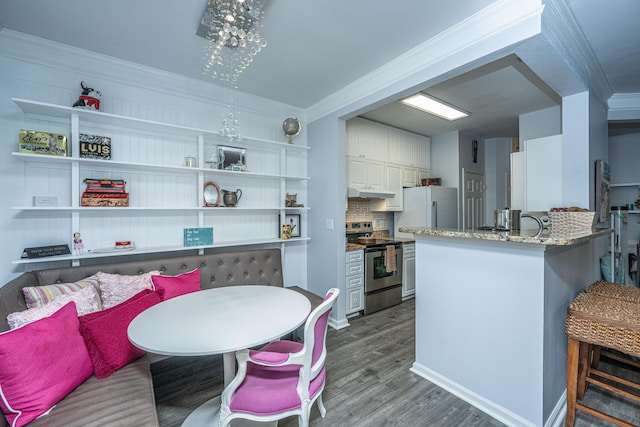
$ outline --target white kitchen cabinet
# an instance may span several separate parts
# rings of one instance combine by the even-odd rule
[[[351,187],[371,189],[380,190],[384,190],[386,186],[385,177],[385,163],[379,161],[371,160],[359,157],[355,157],[347,156],[347,186]]]
[[[401,211],[403,207],[403,168],[398,165],[387,164],[385,168],[385,177],[386,181],[384,190],[390,191],[394,192],[395,196],[391,198],[379,199],[370,200],[370,211]]]
[[[410,166],[417,168],[430,169],[430,139],[427,137],[396,129],[390,128],[389,133],[389,153],[387,159],[388,162]]]
[[[418,185],[418,169],[413,167],[405,166],[402,169],[403,176],[402,187],[414,187]]]
[[[14,98],[14,102],[25,114],[25,128],[46,130],[50,122],[67,132],[71,154],[67,157],[14,152],[13,159],[24,162],[24,174],[20,182],[24,195],[20,205],[12,207],[25,223],[25,229],[29,229],[40,240],[69,243],[74,232],[81,232],[85,247],[84,254],[49,257],[45,261],[69,261],[74,265],[85,259],[180,251],[203,251],[208,248],[277,243],[286,244],[308,240],[307,235],[283,241],[280,237],[280,218],[289,213],[301,214],[303,225],[308,207],[286,208],[285,193],[296,193],[298,204],[306,201],[306,183],[309,178],[296,173],[304,173],[308,147],[248,137],[232,142],[234,146],[247,149],[247,171],[222,170],[205,167],[205,161],[216,146],[229,144],[217,131],[199,129],[101,112]],[[86,178],[124,180],[130,196],[129,207],[81,207],[80,199]],[[112,160],[80,158],[78,143],[80,133],[111,136]],[[236,207],[225,207],[222,198],[219,207],[203,207],[203,184],[209,181],[217,183],[222,190],[235,191],[241,187],[243,195]],[[214,244],[205,246],[184,247],[184,228],[214,228]],[[32,206],[32,196],[45,196],[57,199],[56,206]],[[115,240],[130,240],[135,242],[135,249],[112,251]],[[42,263],[43,258],[15,260],[13,264]],[[197,167],[186,167],[184,163],[187,156],[196,158]]]
[[[357,313],[364,310],[364,250],[360,249],[361,250],[347,251],[345,256],[346,292],[346,314],[348,315]]]
[[[415,246],[414,242],[409,244],[403,244],[403,268],[402,291],[402,298],[407,299],[411,297],[415,294],[415,282],[416,284],[415,275]]]
[[[389,144],[388,130],[386,126],[381,125],[359,118],[355,118],[348,121],[346,127],[346,156],[358,157],[371,160],[386,161],[388,156]]]

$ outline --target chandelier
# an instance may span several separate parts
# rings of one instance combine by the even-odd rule
[[[235,82],[240,74],[250,65],[254,57],[268,44],[259,30],[264,13],[264,6],[267,0],[208,0],[207,6],[202,17],[197,34],[206,39],[204,64],[202,70],[204,74],[223,81]]]

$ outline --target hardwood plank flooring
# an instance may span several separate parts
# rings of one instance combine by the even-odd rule
[[[410,300],[400,305],[366,316],[350,320],[350,327],[337,331],[330,328],[327,339],[328,352],[327,365],[328,378],[324,393],[324,399],[327,415],[323,420],[315,404],[311,414],[310,426],[380,427],[385,426],[488,426],[504,426],[500,422],[437,386],[409,371],[414,359],[414,301]],[[174,357],[152,365],[156,403],[161,427],[178,427],[194,408],[222,392],[222,356]],[[620,416],[637,422],[640,407],[620,402],[612,405],[607,404],[608,411],[613,406]],[[608,426],[605,422],[579,412],[575,427]],[[594,387],[587,391],[586,399],[609,402],[605,394]],[[297,427],[297,419],[293,417],[279,422],[279,427]]]

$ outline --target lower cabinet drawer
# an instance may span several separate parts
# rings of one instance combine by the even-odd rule
[[[357,274],[359,275],[347,276],[346,279],[346,289],[354,288],[359,287],[364,287],[364,274]]]
[[[348,314],[364,310],[364,289],[362,286],[361,288],[351,289],[346,289],[346,303],[347,305],[346,310],[346,314]]]
[[[363,274],[364,272],[364,263],[361,261],[358,261],[354,262],[346,263],[345,274],[347,276],[357,274]]]
[[[364,258],[364,251],[362,250],[357,250],[353,251],[347,251],[345,254],[345,262],[362,261]]]

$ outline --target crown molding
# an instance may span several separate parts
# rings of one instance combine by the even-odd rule
[[[617,93],[609,98],[608,120],[613,121],[627,121],[631,120],[636,121],[640,120],[640,93]]]
[[[540,0],[499,0],[489,6],[412,49],[320,101],[307,109],[307,117],[310,122],[326,115],[340,110],[346,105],[350,105],[374,94],[380,94],[387,88],[400,82],[405,83],[405,89],[410,86],[409,78],[419,79],[414,84],[424,82],[446,72],[493,53],[510,45],[520,42],[541,32],[541,19],[543,7]]]
[[[571,68],[589,89],[602,103],[605,107],[609,106],[607,100],[613,95],[613,91],[596,56],[578,24],[566,0],[545,0],[545,10],[543,14],[543,32],[548,36],[552,36],[558,42],[554,46]]]
[[[196,79],[89,51],[4,28],[0,33],[0,56],[49,68],[55,68],[79,75],[86,79],[94,78],[130,86],[137,87],[172,96],[176,96],[199,102],[204,102],[224,108],[225,86]],[[239,91],[238,96],[242,112],[278,117],[288,114],[303,119],[305,115],[303,109]]]

